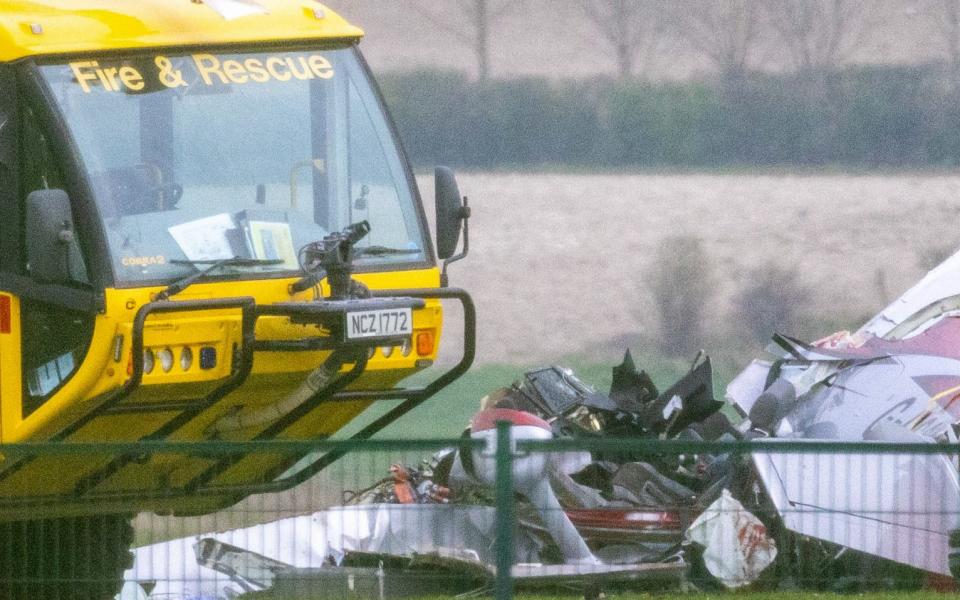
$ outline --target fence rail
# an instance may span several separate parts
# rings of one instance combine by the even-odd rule
[[[959,444],[761,440],[719,442],[610,438],[528,439],[508,423],[499,423],[489,439],[255,441],[7,444],[0,451],[0,598],[114,598],[129,600],[149,598],[389,598],[481,592],[509,599],[517,588],[581,595],[603,589],[715,589],[747,587],[769,589],[919,589],[951,587],[951,533],[960,523]],[[273,481],[232,488],[229,505],[201,495],[186,503],[166,504],[164,482],[171,498],[182,472],[227,456],[315,457],[333,452],[344,456],[300,486],[287,490]],[[45,466],[53,479],[66,470],[93,468],[120,456],[136,456],[135,466],[97,483],[95,508],[81,501],[90,490],[65,489],[59,498],[33,498],[18,465]],[[295,466],[279,479],[297,474]]]

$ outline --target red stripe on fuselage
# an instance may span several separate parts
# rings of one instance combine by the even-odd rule
[[[528,412],[501,408],[494,408],[481,411],[473,416],[471,423],[471,431],[475,432],[487,430],[495,428],[498,421],[506,421],[516,426],[535,426],[550,431],[551,427],[547,422]]]

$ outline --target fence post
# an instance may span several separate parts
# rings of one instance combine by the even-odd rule
[[[496,562],[495,600],[511,600],[513,590],[511,573],[513,557],[514,500],[512,471],[513,463],[511,424],[507,421],[498,421],[496,427],[496,438],[497,442],[495,455],[496,467],[496,536],[495,540]]]

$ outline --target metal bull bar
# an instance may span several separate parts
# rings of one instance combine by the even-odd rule
[[[234,349],[232,373],[202,400],[191,402],[175,417],[138,442],[161,442],[243,384],[250,375],[255,351],[309,351],[344,347],[357,349],[345,363],[354,362],[351,371],[334,378],[293,411],[254,437],[254,441],[266,441],[276,436],[301,417],[324,403],[366,400],[403,400],[400,404],[353,435],[350,440],[366,440],[453,382],[469,369],[475,357],[476,343],[476,311],[471,296],[464,290],[459,288],[371,290],[370,298],[335,301],[257,305],[251,296],[209,300],[155,301],[141,307],[134,320],[131,336],[131,350],[134,358],[144,353],[144,330],[147,318],[155,314],[209,310],[239,309],[242,313],[241,345]],[[345,390],[366,370],[366,347],[397,340],[397,335],[350,341],[344,340],[343,329],[348,311],[406,307],[421,308],[427,298],[458,300],[463,307],[464,323],[463,353],[459,362],[425,386],[374,390]],[[347,453],[346,449],[337,447],[290,476],[274,480],[299,460],[299,454],[265,474],[259,484],[207,485],[218,475],[243,458],[245,454],[227,455],[182,488],[135,493],[136,498],[169,498],[185,495],[242,495],[286,490],[305,481]],[[150,412],[170,405],[161,403],[128,406],[121,403],[142,386],[143,360],[133,360],[131,376],[124,385],[96,408],[51,437],[50,441],[63,441],[98,417],[119,412]],[[300,322],[321,322],[332,329],[335,336],[296,341],[257,340],[255,334],[256,320],[265,315],[287,316]],[[97,485],[144,455],[138,452],[122,454],[82,480],[69,496],[58,498],[73,503],[97,502],[99,496],[94,490]],[[0,481],[19,470],[35,457],[25,457],[0,472]]]

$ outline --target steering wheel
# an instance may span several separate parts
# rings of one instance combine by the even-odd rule
[[[169,210],[175,208],[183,194],[183,189],[181,184],[174,182],[155,184],[146,192],[152,197],[157,197],[157,210]]]
[[[130,166],[116,167],[96,174],[93,178],[97,193],[104,201],[108,208],[108,214],[117,217],[128,215],[149,213],[174,209],[183,195],[183,186],[173,181],[164,181],[164,172],[158,165],[150,163],[140,163]]]
[[[143,162],[132,167],[132,169],[140,179],[141,191],[149,200],[152,205],[153,210],[158,211],[170,210],[176,207],[183,194],[183,189],[180,184],[172,181],[164,181],[165,170],[158,164],[151,162]]]

